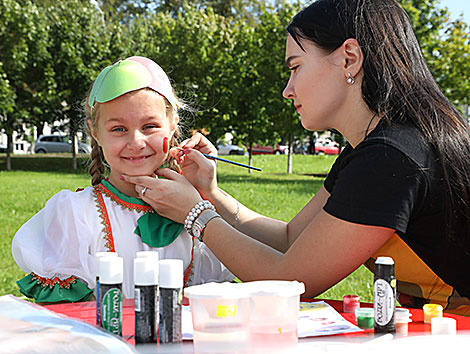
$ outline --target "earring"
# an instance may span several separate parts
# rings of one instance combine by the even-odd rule
[[[355,79],[350,72],[348,72],[348,76],[346,80],[347,83],[351,85],[354,84],[355,80]]]

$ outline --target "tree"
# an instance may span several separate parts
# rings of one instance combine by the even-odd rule
[[[252,25],[256,22],[258,17],[263,13],[267,2],[266,0],[197,0],[193,1],[181,0],[159,0],[154,2],[156,12],[167,12],[176,17],[179,13],[185,13],[186,10],[190,8],[196,10],[208,9],[211,8],[214,13],[223,17],[231,21],[234,20],[242,20]]]
[[[470,103],[470,28],[468,24],[464,23],[462,18],[448,24],[442,35],[441,45],[434,49],[433,55],[428,62],[433,69],[433,74],[436,81],[448,99],[455,105],[460,108],[467,107]]]
[[[448,99],[457,106],[462,105],[468,105],[470,94],[469,70],[470,62],[470,40],[469,27],[462,19],[452,22],[449,17],[449,12],[447,8],[439,8],[439,0],[401,0],[400,2],[409,15],[429,67],[436,81]]]
[[[55,101],[53,106],[56,114],[53,118],[69,118],[69,131],[73,147],[76,146],[76,133],[83,128],[83,111],[81,105],[92,82],[102,68],[110,63],[109,52],[109,32],[100,12],[94,6],[88,2],[77,0],[70,0],[66,2],[59,2],[45,3],[44,11],[47,15],[49,25],[50,41],[48,48],[51,57],[52,67],[56,84]],[[71,150],[73,155],[73,167],[77,169],[76,148]]]
[[[152,7],[154,7],[152,0],[97,0],[97,8],[102,12],[103,16],[105,22],[109,24],[122,24],[129,23],[137,17],[147,15],[151,12]]]
[[[11,86],[6,74],[3,70],[3,66],[0,61],[0,127],[8,127],[8,119],[14,110],[16,97],[15,93]],[[7,147],[7,170],[11,170],[11,161],[10,157],[11,147],[11,142]]]
[[[230,89],[227,99],[227,110],[230,114],[227,121],[229,130],[234,133],[235,139],[242,142],[249,147],[249,163],[252,163],[251,149],[255,143],[268,144],[273,144],[282,140],[288,140],[290,147],[288,162],[288,171],[291,171],[291,158],[294,136],[304,134],[298,117],[289,101],[282,98],[282,92],[290,74],[284,65],[286,32],[285,28],[292,17],[299,8],[299,3],[289,4],[285,1],[278,1],[273,5],[267,6],[255,25],[251,26],[242,21],[238,24],[239,29],[236,33],[234,49],[231,53],[232,60],[225,65],[223,74]]]
[[[53,83],[49,66],[50,58],[47,51],[48,35],[48,26],[43,14],[32,1],[24,0],[19,1],[11,0],[0,0],[0,50],[0,57],[2,81],[2,90],[7,96],[6,103],[2,103],[2,116],[1,125],[8,138],[7,170],[11,169],[10,153],[12,149],[12,138],[15,131],[22,133],[23,125],[28,117],[41,110],[43,99],[47,97]]]
[[[231,50],[234,41],[232,28],[225,18],[216,14],[210,9],[195,9],[191,7],[184,7],[184,16],[181,12],[175,17],[169,13],[158,12],[147,18],[138,19],[129,29],[129,38],[133,38],[129,48],[134,55],[143,55],[152,58],[166,71],[173,82],[177,93],[183,100],[190,95],[189,104],[195,108],[195,119],[187,124],[195,128],[206,128],[212,136],[225,132],[225,115],[219,112],[227,112],[225,103],[227,86],[223,77],[226,65],[231,59]]]

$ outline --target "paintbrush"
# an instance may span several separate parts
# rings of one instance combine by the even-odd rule
[[[224,162],[238,166],[243,167],[250,169],[256,170],[257,171],[261,171],[261,169],[259,168],[243,164],[233,161],[210,155],[208,154],[202,153],[202,155],[203,155],[207,158]],[[184,151],[184,149],[180,147],[176,147],[176,149],[183,151]]]

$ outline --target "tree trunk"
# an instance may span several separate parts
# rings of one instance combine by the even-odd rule
[[[252,154],[252,147],[253,145],[250,141],[249,146],[249,160],[248,165],[251,166],[252,166],[252,159],[253,161]],[[248,169],[248,173],[251,174],[252,172],[252,170],[250,169]]]
[[[12,133],[7,133],[7,152],[6,165],[6,169],[7,171],[11,171],[11,153],[13,149],[13,142]]]
[[[77,170],[77,141],[75,131],[71,132],[72,151],[73,169],[73,170]]]
[[[288,152],[287,169],[287,173],[290,174],[292,173],[292,164],[293,146],[293,136],[294,135],[290,134],[288,136]]]

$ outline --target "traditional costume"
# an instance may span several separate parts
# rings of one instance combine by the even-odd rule
[[[212,281],[232,281],[234,277],[213,254],[208,247],[189,235],[183,226],[159,215],[147,204],[140,199],[124,195],[105,179],[99,185],[76,192],[65,190],[58,193],[47,202],[44,208],[21,227],[13,238],[12,249],[13,257],[20,268],[30,274],[17,282],[22,293],[38,302],[85,301],[91,296],[96,285],[96,270],[95,253],[105,251],[117,252],[124,260],[123,294],[127,298],[133,298],[134,293],[133,270],[133,261],[137,251],[158,251],[160,259],[178,258],[183,260],[185,272],[184,276],[185,286],[194,285]]]

